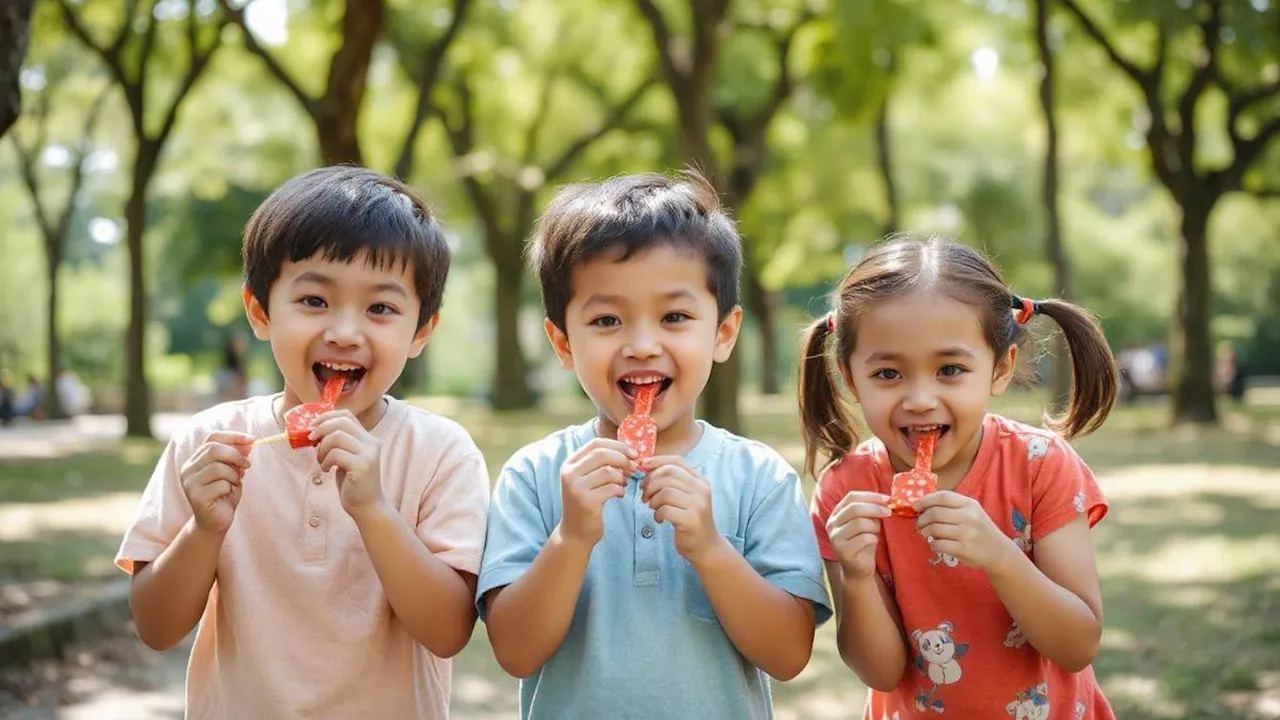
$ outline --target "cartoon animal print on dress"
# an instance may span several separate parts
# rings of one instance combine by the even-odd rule
[[[1047,683],[1042,682],[1037,685],[1015,694],[1015,700],[1006,706],[1006,712],[1016,720],[1048,720],[1050,712],[1050,705],[1047,693]]]

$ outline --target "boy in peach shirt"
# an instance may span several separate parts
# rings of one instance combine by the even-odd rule
[[[246,314],[257,338],[269,341],[286,388],[279,394],[226,403],[197,414],[168,444],[145,490],[136,521],[125,536],[115,562],[132,575],[131,604],[140,639],[156,650],[172,647],[199,623],[187,676],[187,718],[447,718],[450,689],[450,657],[465,647],[477,618],[472,602],[483,545],[489,484],[483,456],[460,425],[384,395],[410,359],[419,355],[436,324],[451,255],[431,211],[404,184],[358,167],[329,167],[296,176],[264,201],[246,227],[243,248]],[[310,436],[316,446],[293,449],[289,443],[253,443],[283,432],[285,410],[319,399],[323,385],[336,376],[344,381],[335,409],[320,416]]]

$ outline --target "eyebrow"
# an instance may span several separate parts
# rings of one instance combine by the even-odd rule
[[[594,304],[621,304],[625,301],[621,295],[602,293],[595,293],[588,297],[583,304],[584,309]],[[696,297],[692,292],[686,289],[677,289],[661,294],[661,299],[669,301],[681,300],[688,301],[695,301]]]
[[[935,355],[941,357],[953,358],[974,359],[976,356],[968,350],[962,347],[949,347],[936,352]],[[867,358],[867,362],[894,361],[900,361],[903,357],[900,353],[878,351],[873,353]]]
[[[313,270],[302,273],[293,280],[293,284],[314,283],[327,287],[331,287],[337,284],[334,279],[322,273]],[[376,292],[390,292],[408,298],[407,292],[401,284],[393,281],[387,281],[373,285],[371,289]]]

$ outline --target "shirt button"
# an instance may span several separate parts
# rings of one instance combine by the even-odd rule
[[[320,526],[320,518],[317,516],[311,516],[309,523],[312,528]]]
[[[650,526],[644,526],[641,531],[641,535],[646,539],[650,539],[653,535],[653,528]]]
[[[316,485],[321,485],[323,482],[322,476],[316,475],[314,476],[313,477],[313,483]]]

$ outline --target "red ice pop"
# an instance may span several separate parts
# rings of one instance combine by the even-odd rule
[[[915,465],[911,470],[895,474],[892,482],[891,497],[888,505],[894,516],[914,519],[918,514],[911,505],[918,499],[937,490],[938,476],[930,471],[937,437],[937,432],[930,432],[920,438],[916,453]]]
[[[288,440],[292,448],[297,449],[316,446],[316,442],[311,440],[309,436],[319,417],[325,413],[334,410],[345,383],[345,378],[336,375],[327,381],[322,391],[320,401],[300,404],[285,412],[286,432],[275,436],[259,439],[255,444],[274,442],[284,439]]]
[[[632,413],[627,416],[619,426],[617,436],[620,441],[637,452],[638,456],[637,461],[642,461],[653,455],[656,449],[657,423],[650,415],[655,397],[660,387],[660,383],[651,383],[639,387],[636,391],[634,407]]]

